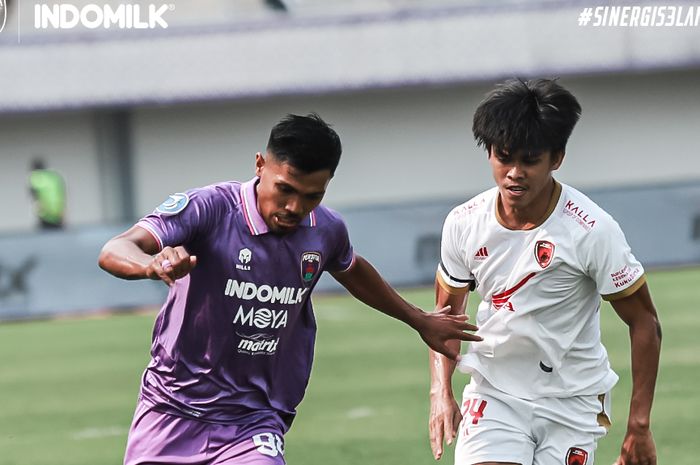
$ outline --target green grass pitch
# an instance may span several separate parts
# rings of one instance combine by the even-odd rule
[[[128,427],[134,407],[141,373],[146,363],[154,313],[0,325],[0,465],[120,465]],[[286,440],[288,464],[396,465],[433,463],[427,438],[428,385],[427,352],[417,335],[399,323],[381,315],[344,296],[318,296],[315,300],[319,330],[314,369],[307,395],[299,409],[299,415]],[[664,328],[662,359],[652,422],[661,465],[698,465],[700,421],[700,340],[697,336],[700,320],[698,312],[700,268],[649,273],[649,282]],[[596,464],[610,465],[616,456],[624,430],[630,391],[629,344],[626,328],[607,304],[602,307],[603,335],[613,366],[622,378],[613,393],[613,429],[598,447]],[[426,308],[432,308],[432,289],[404,291],[406,298]],[[454,387],[459,393],[467,378],[457,373]],[[441,463],[452,464],[452,452],[450,448]],[[476,299],[472,296],[470,307],[472,315]]]

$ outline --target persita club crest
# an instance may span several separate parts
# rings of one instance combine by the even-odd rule
[[[534,252],[537,261],[541,268],[546,268],[550,264],[553,257],[555,248],[554,244],[548,241],[537,241]]]
[[[301,265],[301,275],[304,282],[308,283],[312,281],[317,275],[319,271],[320,267],[320,263],[321,257],[319,253],[315,252],[306,252],[302,254]]]

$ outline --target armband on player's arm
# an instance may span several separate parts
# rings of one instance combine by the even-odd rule
[[[475,281],[472,279],[463,279],[452,276],[447,270],[444,264],[440,262],[436,275],[436,283],[446,292],[451,295],[463,295],[475,289]]]

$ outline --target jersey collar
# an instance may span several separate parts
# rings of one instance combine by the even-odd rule
[[[262,217],[257,207],[256,185],[259,181],[259,177],[254,177],[253,179],[241,184],[242,212],[249,230],[252,235],[261,235],[269,232],[269,228]],[[317,223],[316,215],[314,210],[300,223],[299,227],[315,227]]]
[[[561,184],[554,179],[554,188],[546,211],[542,217],[537,221],[533,227],[527,230],[532,230],[538,228],[552,215],[560,199],[562,188]],[[500,201],[500,193],[497,192],[495,204],[495,213],[496,219],[500,225],[507,229],[511,229],[506,226],[506,222],[502,218],[499,212],[498,204]]]

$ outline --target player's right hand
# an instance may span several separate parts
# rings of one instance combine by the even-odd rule
[[[436,461],[442,457],[444,449],[443,446],[445,441],[450,446],[457,436],[459,425],[462,419],[462,415],[456,401],[451,395],[431,394],[430,401],[429,432],[430,442],[433,455]]]
[[[449,305],[430,313],[420,312],[423,320],[417,329],[421,337],[424,341],[431,349],[444,355],[451,360],[457,360],[459,356],[459,352],[460,348],[459,344],[455,345],[451,345],[449,341],[459,340],[472,342],[477,341],[482,341],[483,337],[464,331],[477,331],[478,327],[467,322],[469,318],[467,314],[451,314],[451,307]]]
[[[428,429],[430,433],[430,447],[433,451],[433,457],[438,461],[442,456],[443,450],[443,444],[446,442],[449,447],[456,438],[459,430],[459,424],[462,420],[462,414],[459,410],[459,406],[452,396],[448,396],[435,394],[430,394],[430,416],[428,422]]]
[[[161,280],[170,286],[177,280],[187,275],[196,266],[197,260],[196,256],[190,255],[181,245],[174,248],[170,247],[164,247],[163,250],[154,256],[146,271],[148,278],[156,280]]]

